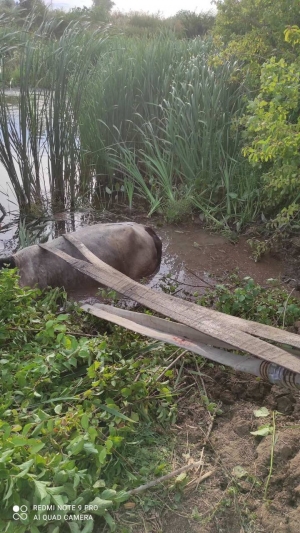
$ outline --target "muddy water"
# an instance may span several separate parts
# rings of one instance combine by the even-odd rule
[[[147,282],[148,286],[157,290],[162,290],[162,286],[173,285],[174,295],[184,297],[187,293],[191,295],[195,293],[203,294],[207,287],[213,287],[217,282],[224,281],[237,268],[240,278],[251,276],[257,283],[264,284],[268,278],[280,278],[283,272],[282,262],[274,258],[264,258],[260,263],[255,263],[251,257],[251,250],[246,237],[241,237],[235,245],[220,235],[206,231],[195,224],[177,227],[172,226],[154,227],[163,242],[163,257],[159,271]],[[70,296],[75,299],[91,303],[97,299],[96,293],[91,289],[87,289],[73,291]],[[170,278],[166,278],[169,274]]]

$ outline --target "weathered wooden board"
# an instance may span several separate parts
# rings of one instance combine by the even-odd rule
[[[238,371],[242,371],[250,373],[260,377],[260,369],[261,361],[255,357],[238,355],[225,350],[206,345],[201,340],[207,340],[208,337],[186,326],[155,317],[139,313],[129,311],[102,304],[82,304],[81,309],[102,319],[111,322],[140,334],[150,337],[159,341],[171,344],[200,355],[208,359],[231,367]],[[177,327],[177,331],[175,332],[173,327]],[[194,339],[189,338],[190,333]],[[197,334],[200,336],[197,340]]]
[[[224,342],[235,348],[249,353],[257,357],[284,367],[296,373],[300,373],[300,359],[296,356],[288,353],[280,348],[270,345],[266,342],[250,335],[244,331],[248,321],[238,322],[232,321],[233,317],[175,298],[169,295],[158,293],[151,289],[140,284],[117,271],[100,260],[72,235],[64,236],[77,247],[85,258],[93,264],[71,257],[59,250],[48,250],[46,245],[39,245],[44,249],[58,256],[81,272],[93,278],[101,284],[111,288],[124,295],[162,314],[220,341]],[[279,330],[283,335],[273,339],[293,346],[300,347],[299,338],[295,335]],[[271,334],[268,326],[269,339]],[[259,336],[267,336],[260,333]]]
[[[300,349],[300,336],[274,327],[243,319],[229,315],[213,310],[206,308],[190,302],[185,302],[186,305],[189,309],[193,309],[199,317],[199,312],[201,309],[206,318],[210,318],[212,321],[219,320],[228,326],[236,327],[240,330],[255,336],[263,338],[283,344],[287,344]],[[71,233],[63,236],[72,243],[82,254],[86,259],[99,268],[103,268],[103,262],[100,260],[77,239]],[[173,302],[177,306],[179,301],[183,303],[183,301],[170,295],[164,294],[164,299]],[[142,286],[149,291],[151,291],[158,295],[155,291],[146,287]],[[128,296],[134,300],[139,301],[132,296]],[[135,283],[140,287],[142,285]],[[117,291],[123,294],[125,292]]]
[[[96,303],[89,307],[121,317],[125,319],[130,320],[136,324],[139,324],[163,333],[167,332],[169,334],[175,336],[177,335],[182,337],[191,341],[199,342],[206,345],[214,346],[221,348],[233,349],[231,345],[213,338],[200,332],[191,327],[154,316],[142,313],[139,313],[99,303]],[[87,307],[85,304],[81,306],[87,311]]]

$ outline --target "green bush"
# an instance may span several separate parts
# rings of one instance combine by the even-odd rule
[[[256,284],[252,278],[246,277],[241,283],[236,278],[233,286],[221,285],[217,285],[215,289],[206,293],[206,295],[199,300],[200,304],[210,307],[227,314],[278,327],[283,326],[293,326],[296,320],[300,319],[300,302],[280,287],[272,286],[273,280],[270,280],[270,286],[266,288]]]

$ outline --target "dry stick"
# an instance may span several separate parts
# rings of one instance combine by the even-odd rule
[[[178,355],[176,359],[169,364],[159,376],[157,379],[158,382],[166,372],[173,367],[180,358],[188,352],[187,349],[180,354]]]
[[[288,295],[288,296],[285,302],[284,306],[283,321],[282,326],[284,329],[285,325],[285,320],[287,308],[288,301],[290,297],[294,291],[295,289],[293,288]]]
[[[204,283],[210,287],[213,287],[214,286],[213,282],[211,285],[210,283],[206,281],[190,269],[188,268],[185,269],[189,272]]]
[[[198,477],[197,482],[196,488],[197,490],[199,484],[203,479],[202,470],[203,472],[203,463],[204,465],[203,459],[204,451],[212,430],[215,418],[215,412],[213,416],[208,410],[210,421],[207,432],[205,436],[203,445],[200,456],[200,462],[201,462],[199,478]],[[195,363],[198,371],[199,377],[201,381],[202,387],[206,397],[207,397],[207,394],[205,385],[202,377],[201,374],[197,359],[194,356]],[[187,488],[195,483],[195,479],[190,481],[187,485]],[[198,383],[196,379],[195,379],[196,382],[198,386]]]
[[[180,348],[176,349],[178,350],[174,350],[176,351],[170,355],[166,360],[166,362],[170,361],[172,358],[173,357],[180,351]]]
[[[153,487],[170,479],[173,477],[178,475],[192,468],[199,466],[203,463],[199,460],[198,462],[192,463],[188,465],[186,465],[178,469],[177,469],[170,473],[157,479],[127,492],[127,494],[132,495],[136,494]]]
[[[170,279],[170,281],[174,281],[174,282],[179,284],[177,285],[182,285],[195,288],[202,287],[204,286],[202,285],[198,285],[190,284],[183,282],[179,281],[178,279],[172,278],[168,278],[168,282]],[[200,278],[200,280],[207,284],[205,281]]]

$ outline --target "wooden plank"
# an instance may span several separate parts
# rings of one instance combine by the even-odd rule
[[[66,236],[92,264],[73,258],[59,249],[49,249],[44,245],[40,245],[40,247],[61,258],[76,269],[102,284],[109,287],[151,309],[219,340],[226,342],[235,348],[249,353],[257,357],[284,367],[296,373],[300,373],[300,359],[293,355],[286,352],[280,348],[271,345],[242,331],[219,319],[219,315],[215,316],[215,312],[165,294],[160,294],[147,287],[143,286],[114,269],[99,259],[75,238],[70,235]]]
[[[237,371],[241,371],[265,378],[268,376],[268,370],[265,365],[267,363],[261,361],[255,357],[238,355],[234,353],[221,349],[214,348],[196,340],[192,340],[186,337],[191,331],[194,335],[194,329],[182,325],[176,324],[166,320],[140,313],[125,310],[102,304],[97,303],[92,305],[86,304],[80,306],[83,310],[100,318],[131,330],[137,333],[151,337],[160,341],[175,345],[181,348],[195,353],[215,362],[229,366]],[[282,376],[282,385],[291,389],[291,390],[300,389],[300,374],[290,373],[287,369]],[[180,331],[176,331],[176,335],[174,335],[174,325],[180,326]],[[185,332],[183,337],[180,332]],[[198,332],[200,337],[203,335]]]
[[[199,317],[199,310],[201,309],[207,318],[209,318],[213,321],[217,320],[224,323],[227,327],[237,327],[242,332],[248,333],[252,335],[273,341],[283,344],[287,344],[300,349],[300,336],[274,327],[243,319],[229,315],[189,302],[185,302],[188,308],[195,311]],[[72,234],[68,234],[63,236],[74,245],[79,250],[85,258],[97,267],[102,268],[104,263],[99,259],[82,243]],[[164,294],[165,298],[174,302],[177,307],[179,299],[170,295]],[[135,300],[135,299],[132,295],[132,299]]]
[[[157,331],[170,334],[175,336],[178,335],[189,340],[202,343],[203,344],[214,346],[221,348],[234,349],[231,345],[225,342],[217,340],[190,327],[182,324],[150,315],[131,311],[99,303],[94,303],[92,307],[123,318],[133,321],[134,323],[153,328]],[[85,306],[83,306],[86,311]]]
[[[160,319],[162,323],[158,326],[163,329],[156,329],[153,322],[150,316],[131,312],[131,319],[125,317],[118,314],[115,308],[109,306],[94,304],[95,305],[83,304],[80,308],[93,315],[145,336],[150,337],[159,341],[171,344],[192,352],[215,362],[229,366],[235,370],[247,372],[260,377],[260,366],[261,362],[259,359],[249,356],[243,356],[232,353],[225,350],[213,347],[182,336],[179,332],[175,335],[169,329],[170,322]],[[133,315],[140,315],[145,317],[144,324],[138,323],[139,317]],[[191,330],[191,328],[186,327],[186,330]]]

